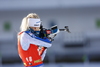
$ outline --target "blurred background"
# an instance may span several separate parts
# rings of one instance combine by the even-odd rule
[[[56,36],[54,42],[53,40],[53,45],[52,47],[48,49],[46,56],[44,60],[45,67],[100,67],[100,0],[0,0],[0,67],[24,67],[22,62],[19,57],[17,51],[17,34],[19,31],[19,29],[22,19],[30,13],[37,13],[40,17],[43,22],[43,26],[48,29],[52,26],[54,25],[58,25],[58,28],[64,28],[64,26],[69,26],[69,31],[70,29],[71,33],[65,32],[61,32]]]

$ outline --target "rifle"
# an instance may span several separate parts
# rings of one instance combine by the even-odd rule
[[[68,26],[65,26],[64,29],[58,29],[57,25],[53,26],[49,29],[43,28],[42,24],[40,28],[41,29],[40,34],[41,39],[42,38],[46,37],[52,41],[54,41],[54,37],[60,32],[63,31],[67,31],[65,32],[71,33],[69,30]]]

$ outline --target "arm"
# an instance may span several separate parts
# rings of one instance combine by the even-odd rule
[[[34,37],[29,36],[28,34],[24,32],[21,36],[21,44],[29,44],[27,45],[32,44],[39,46],[47,47],[47,48],[51,47],[52,44],[41,40],[37,39]]]
[[[43,47],[41,47],[40,51],[39,49],[39,54],[42,58],[43,61],[46,54],[47,48]]]
[[[40,48],[39,52],[40,57],[47,48],[45,47],[41,47],[41,50]]]

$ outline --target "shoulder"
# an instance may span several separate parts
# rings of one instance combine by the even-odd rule
[[[19,31],[17,35],[21,35],[24,31],[20,32]]]
[[[31,33],[28,31],[21,31],[23,32],[18,32],[17,36],[18,35],[22,35]]]
[[[27,37],[29,35],[24,31],[20,32],[17,34],[17,36],[22,38],[23,37]]]

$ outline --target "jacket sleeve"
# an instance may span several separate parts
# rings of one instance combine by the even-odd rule
[[[52,44],[41,40],[37,39],[34,37],[29,36],[28,34],[24,32],[21,36],[21,40],[20,38],[21,44],[25,45],[25,44],[29,45],[32,44],[40,46],[47,47],[48,48],[52,46]]]

